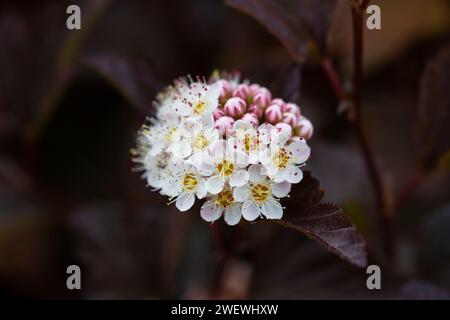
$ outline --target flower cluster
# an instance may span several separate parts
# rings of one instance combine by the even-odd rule
[[[300,182],[303,176],[300,168],[310,156],[310,149],[305,141],[313,134],[313,125],[302,113],[296,104],[286,102],[279,98],[273,98],[269,90],[257,84],[250,84],[246,81],[240,82],[237,76],[214,76],[208,81],[186,78],[178,79],[157,96],[156,106],[156,115],[143,125],[138,135],[137,147],[132,150],[133,157],[149,186],[168,197],[180,211],[184,212],[192,207],[196,199],[205,199],[200,211],[201,218],[211,223],[223,216],[227,224],[232,225],[238,224],[242,217],[246,220],[251,221],[263,216],[268,219],[281,219],[283,214],[283,208],[280,203],[281,198],[288,196],[292,185]]]

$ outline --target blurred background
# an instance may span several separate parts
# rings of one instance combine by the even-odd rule
[[[345,115],[345,108],[337,99],[320,63],[312,55],[299,66],[282,44],[258,21],[220,1],[192,0],[139,1],[94,0],[86,1],[3,1],[0,6],[0,296],[8,298],[121,299],[189,298],[288,299],[314,298],[409,299],[450,298],[450,186],[449,173],[450,69],[448,45],[450,41],[450,0],[397,0],[371,1],[381,7],[382,30],[365,30],[363,121],[388,190],[393,196],[401,195],[412,180],[414,187],[395,216],[394,227],[397,254],[389,259],[383,251],[383,240],[373,193],[354,132]],[[245,223],[235,228],[226,226],[222,221],[211,226],[200,219],[198,207],[182,215],[162,197],[146,188],[138,173],[132,172],[129,150],[134,146],[136,133],[146,116],[152,114],[151,103],[156,93],[175,78],[186,74],[208,76],[216,69],[241,72],[242,77],[270,88],[279,94],[293,96],[316,128],[310,144],[313,154],[306,168],[321,182],[327,200],[339,204],[368,242],[369,261],[382,267],[382,290],[367,291],[365,270],[352,267],[298,232],[267,223]],[[346,88],[351,90],[352,62],[351,21],[349,4],[346,0],[337,2],[324,45],[326,53],[335,64]],[[67,290],[66,285],[66,267],[72,264],[80,265],[82,272],[82,290]],[[71,3],[81,7],[81,30],[68,30],[66,9]],[[297,20],[303,0],[284,0],[282,5],[291,6],[290,19]],[[426,128],[442,127],[434,141],[424,139],[423,121]],[[429,65],[437,65],[434,71],[426,71]]]

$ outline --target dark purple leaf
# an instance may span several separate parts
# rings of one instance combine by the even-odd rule
[[[303,180],[291,192],[291,200],[287,205],[283,219],[279,223],[284,226],[300,231],[312,239],[316,240],[328,250],[334,253],[346,261],[358,267],[365,267],[367,263],[367,257],[365,241],[350,221],[338,206],[330,203],[320,203],[324,193],[316,179],[311,176],[309,172],[305,172]]]
[[[144,114],[148,112],[151,103],[157,90],[161,89],[162,85],[156,78],[152,69],[149,64],[143,61],[130,60],[113,54],[104,54],[87,57],[84,61],[87,65],[95,70],[116,88],[129,102]]]
[[[274,82],[271,86],[271,91],[278,96],[282,98],[286,101],[297,103],[300,95],[301,77],[301,69],[300,65],[296,63],[292,63],[283,70],[280,73]]]
[[[225,0],[226,4],[247,14],[253,17],[266,27],[286,48],[295,61],[301,63],[306,59],[308,53],[309,45],[314,42],[322,53],[325,49],[325,42],[328,31],[333,20],[336,7],[340,0],[300,0],[296,2],[288,1],[260,0]]]
[[[418,280],[410,280],[401,287],[399,297],[400,299],[415,300],[450,300],[450,291],[446,288],[429,282]]]
[[[297,12],[303,25],[312,37],[317,43],[322,52],[325,50],[326,38],[329,29],[333,21],[335,12],[340,0],[323,0],[319,1],[315,0],[297,0]]]
[[[270,0],[226,0],[225,3],[230,6],[243,12],[253,17],[266,27],[286,48],[294,60],[300,63],[306,59],[308,49],[307,46],[310,39],[310,35],[296,23],[292,16],[289,13],[280,3]]]
[[[448,124],[450,120],[450,45],[443,49],[429,62],[421,79],[420,91],[417,116],[418,130],[418,141],[421,152],[420,156],[423,166],[427,169],[434,167],[441,155],[450,149],[450,141],[448,138],[450,135],[450,128]]]

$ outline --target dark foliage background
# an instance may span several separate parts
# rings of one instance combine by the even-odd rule
[[[397,298],[420,299],[450,297],[450,211],[449,150],[450,0],[374,0],[382,9],[382,31],[364,31],[365,43],[363,105],[362,119],[388,194],[386,201],[396,209],[392,225],[396,254],[385,253],[385,231],[352,125],[346,120],[353,110],[346,101],[339,102],[320,62],[324,55],[336,66],[344,87],[350,92],[353,72],[350,1],[261,0],[237,1],[133,1],[94,0],[90,1],[9,1],[0,4],[0,295],[6,297],[45,298],[281,298]],[[324,201],[338,203],[368,243],[369,261],[382,267],[382,291],[367,291],[365,270],[353,267],[300,233],[277,224],[257,223],[230,229],[221,222],[211,226],[201,220],[196,209],[181,215],[156,193],[150,191],[131,168],[129,150],[157,92],[176,77],[186,74],[208,76],[214,69],[239,70],[246,77],[296,100],[315,125],[315,134],[310,143],[313,153],[307,167],[325,190]],[[66,267],[72,263],[82,266],[82,291],[66,290]],[[82,9],[82,30],[70,31],[65,28],[67,5],[77,3]],[[286,204],[292,216],[302,196],[293,194]],[[269,6],[270,15],[260,7]]]

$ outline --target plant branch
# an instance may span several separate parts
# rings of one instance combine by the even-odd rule
[[[344,101],[348,99],[348,96],[342,85],[342,82],[330,58],[326,57],[321,60],[321,65],[331,84],[335,93],[337,98],[341,101]]]
[[[359,7],[351,5],[353,28],[353,47],[354,69],[354,77],[353,81],[354,89],[353,97],[354,107],[356,112],[355,125],[359,142],[374,192],[376,200],[376,205],[384,228],[386,241],[386,249],[389,256],[393,257],[395,250],[395,244],[393,228],[393,221],[390,214],[390,209],[388,211],[385,191],[381,173],[376,164],[374,154],[369,142],[362,120],[362,102],[363,80],[363,13],[369,1],[365,1]]]
[[[426,173],[422,170],[418,169],[414,176],[413,176],[409,182],[400,194],[394,208],[393,213],[394,214],[396,214],[405,204],[426,177]]]

